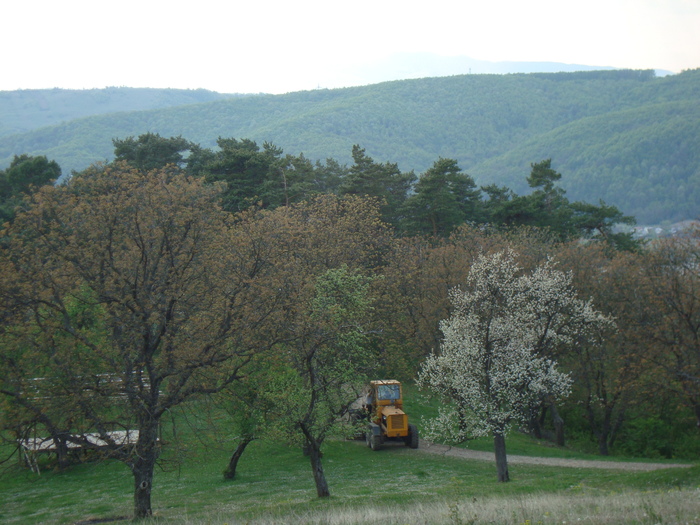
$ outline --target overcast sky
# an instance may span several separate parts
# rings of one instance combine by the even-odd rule
[[[228,93],[280,93],[324,87],[339,87],[348,81],[343,71],[405,52],[426,52],[446,56],[463,56],[490,61],[543,61],[637,69],[660,69],[674,72],[700,67],[700,0],[423,0],[357,0],[344,2],[331,0],[198,0],[194,1],[162,0],[8,0],[0,7],[3,23],[0,32],[0,90],[39,88],[101,88],[105,86],[203,88]]]

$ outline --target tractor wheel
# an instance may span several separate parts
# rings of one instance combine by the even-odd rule
[[[382,444],[380,435],[370,434],[368,434],[368,439],[370,448],[374,451],[377,451],[381,449]]]
[[[409,434],[406,439],[406,445],[413,449],[417,449],[419,446],[419,439],[417,427],[413,424],[409,424]]]

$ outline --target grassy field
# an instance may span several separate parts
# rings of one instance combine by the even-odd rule
[[[341,524],[381,523],[398,524],[534,524],[700,523],[700,465],[643,472],[606,469],[564,468],[516,464],[509,465],[511,483],[497,483],[493,462],[450,458],[394,444],[374,453],[360,441],[335,440],[326,442],[323,461],[332,497],[318,500],[308,459],[302,455],[300,448],[262,441],[252,442],[241,460],[236,480],[225,481],[222,474],[235,443],[226,421],[218,421],[219,430],[211,430],[210,421],[182,415],[175,442],[165,434],[166,441],[171,441],[162,456],[164,467],[156,471],[152,499],[156,523],[232,524],[247,523],[265,524],[280,523]],[[46,523],[98,523],[128,521],[132,513],[133,478],[125,465],[109,460],[81,463],[59,473],[46,461],[39,476],[23,466],[16,454],[0,467],[0,523],[23,524]],[[578,453],[573,448],[559,449],[513,432],[507,440],[508,454],[601,460],[599,456]],[[467,446],[479,450],[493,450],[490,439],[472,441]],[[407,403],[407,411],[418,416],[425,410]],[[6,458],[11,448],[0,447],[0,457]],[[612,457],[616,461],[634,458]]]
[[[632,473],[623,471],[510,465],[511,483],[497,484],[494,466],[491,462],[449,459],[394,445],[374,453],[361,442],[334,441],[327,443],[324,462],[332,495],[331,499],[317,500],[308,461],[298,449],[255,441],[241,460],[237,479],[225,482],[222,475],[228,456],[227,446],[205,447],[200,443],[176,453],[183,461],[166,463],[170,468],[158,471],[154,482],[153,505],[157,522],[214,524],[253,523],[509,523],[525,524],[566,523],[698,523],[700,519],[700,466],[643,473]],[[132,477],[125,466],[112,460],[77,465],[62,473],[49,469],[36,476],[13,460],[0,475],[0,523],[76,523],[129,517],[132,509]]]

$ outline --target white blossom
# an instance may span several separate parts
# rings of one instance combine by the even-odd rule
[[[453,314],[439,325],[444,336],[440,351],[429,355],[417,379],[420,385],[451,401],[426,428],[428,437],[445,441],[461,441],[471,436],[500,434],[505,435],[513,421],[525,421],[529,416],[531,409],[547,397],[559,399],[569,395],[571,383],[569,375],[558,370],[554,357],[559,351],[613,321],[595,310],[591,303],[578,298],[572,286],[572,275],[555,269],[555,262],[549,259],[528,275],[515,263],[515,253],[508,251],[478,258],[471,269],[464,289],[454,288],[450,293]]]

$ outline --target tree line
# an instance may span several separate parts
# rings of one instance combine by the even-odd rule
[[[222,207],[228,211],[240,211],[254,205],[268,210],[302,201],[313,195],[328,193],[374,197],[380,200],[382,219],[394,227],[398,235],[419,235],[446,236],[463,223],[507,226],[525,225],[546,228],[561,238],[603,239],[616,249],[634,249],[636,245],[629,233],[615,232],[614,227],[620,224],[634,224],[634,218],[623,214],[617,207],[601,202],[596,205],[583,202],[570,202],[558,183],[562,176],[551,167],[551,158],[532,164],[532,170],[526,181],[531,190],[529,195],[519,195],[507,187],[494,184],[479,188],[472,177],[463,171],[454,159],[438,158],[428,170],[418,176],[413,172],[402,172],[396,163],[374,161],[359,144],[352,147],[352,165],[342,165],[334,159],[313,163],[303,156],[285,155],[281,148],[266,142],[262,147],[248,139],[218,138],[216,151],[202,147],[181,137],[164,138],[149,132],[141,136],[114,140],[116,162],[122,160],[142,170],[154,169],[171,163],[181,167],[188,174],[204,178],[207,182],[226,182],[226,189],[222,198]]]
[[[589,435],[602,455],[615,449],[643,455],[680,455],[697,453],[700,394],[698,234],[641,245],[615,233],[612,226],[622,215],[613,207],[568,202],[549,161],[534,163],[528,181],[534,192],[522,197],[505,188],[477,188],[451,159],[440,159],[418,179],[388,163],[376,163],[357,145],[349,168],[330,160],[318,164],[248,140],[219,139],[219,151],[203,149],[179,137],[167,139],[151,134],[114,141],[116,161],[76,173],[61,185],[44,184],[58,175],[50,161],[21,157],[3,174],[5,218],[0,255],[0,361],[0,403],[4,435],[20,441],[33,432],[53,438],[61,466],[67,466],[70,443],[124,462],[134,477],[134,515],[150,516],[153,473],[162,450],[172,443],[162,433],[163,419],[173,410],[209,400],[229,411],[239,427],[240,443],[226,471],[231,478],[247,442],[267,437],[306,447],[319,497],[330,495],[320,451],[368,377],[389,375],[406,380],[416,378],[454,409],[435,421],[436,435],[461,440],[491,432],[499,459],[499,480],[508,480],[504,439],[512,424],[562,444],[570,434]],[[21,188],[17,169],[36,161],[37,176]],[[127,444],[112,437],[117,430],[138,430],[137,441]],[[446,365],[452,378],[463,377],[461,390],[443,380]],[[98,449],[87,434],[98,433],[106,444]]]

